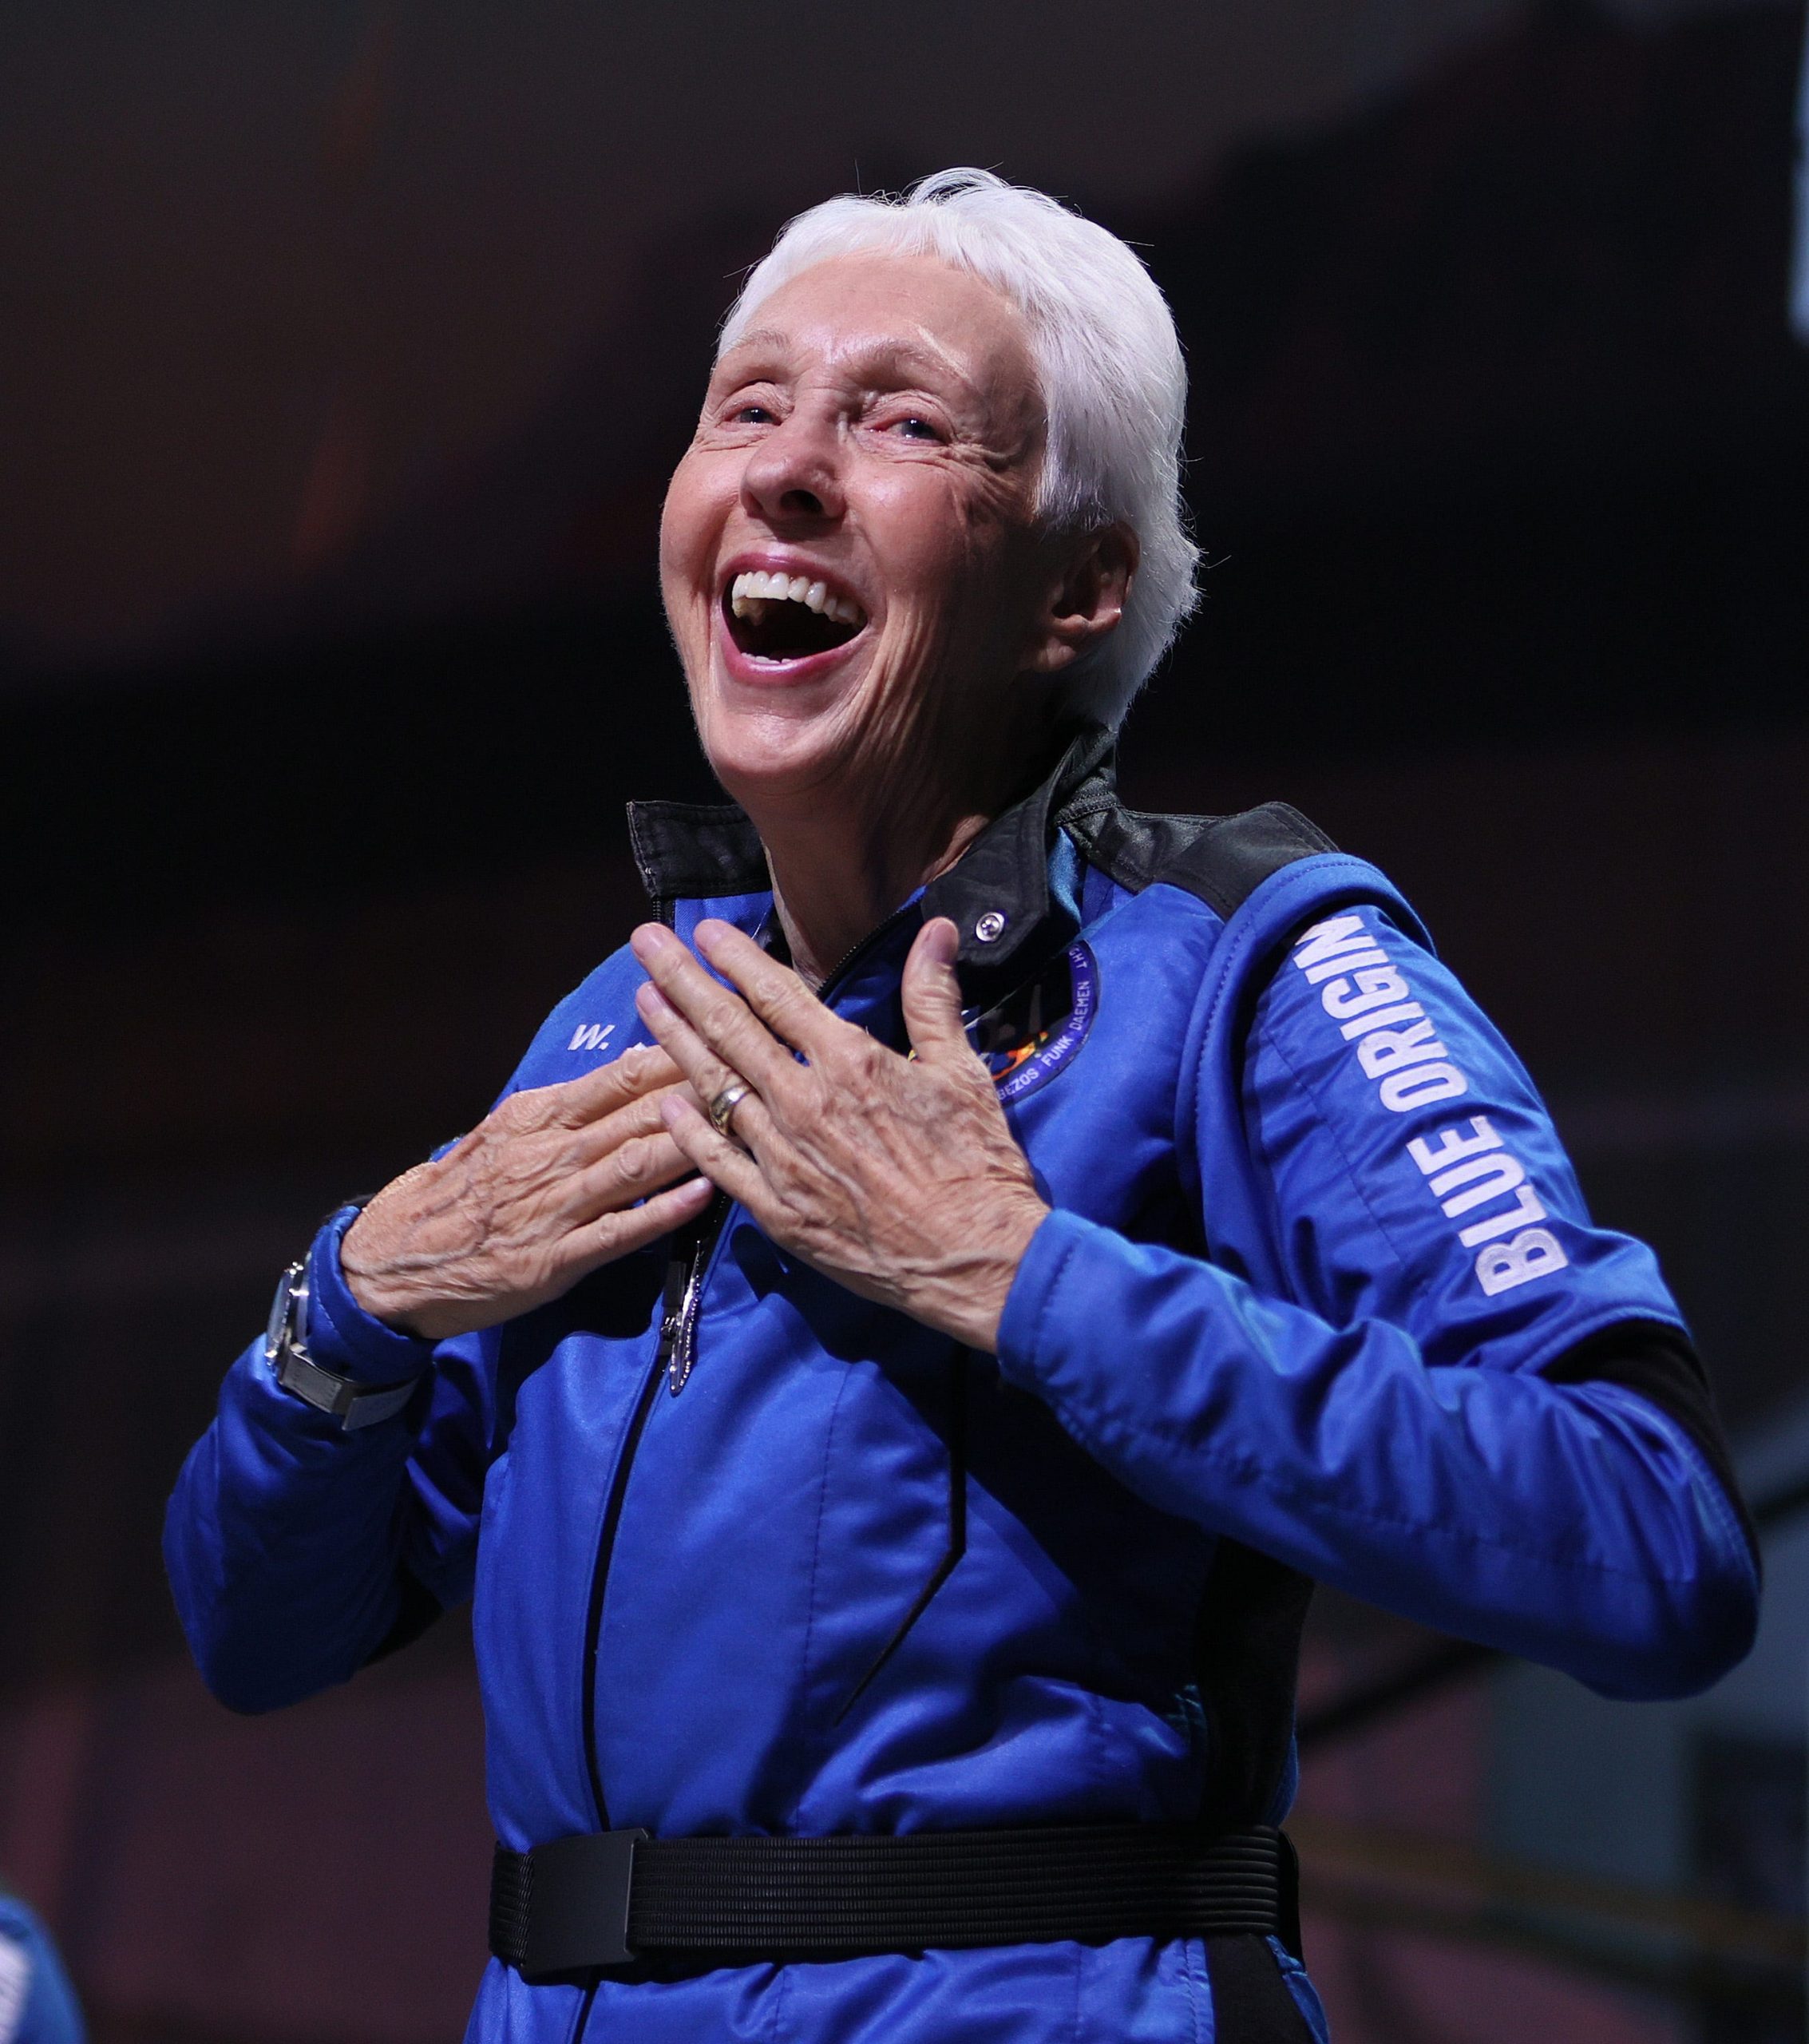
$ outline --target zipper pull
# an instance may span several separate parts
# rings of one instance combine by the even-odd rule
[[[675,1397],[683,1389],[695,1362],[696,1349],[695,1313],[682,1313],[674,1330],[667,1365],[667,1380],[669,1393]]]
[[[661,1325],[656,1355],[656,1366],[668,1366],[668,1387],[675,1393],[683,1380],[675,1381],[669,1365],[677,1345],[689,1273],[689,1256],[686,1250],[675,1246],[668,1259],[664,1283]]]
[[[696,1327],[704,1277],[711,1253],[720,1234],[731,1202],[718,1190],[702,1223],[684,1250],[675,1248],[667,1268],[658,1361],[665,1365],[668,1393],[675,1397],[683,1390],[695,1366],[697,1353]]]

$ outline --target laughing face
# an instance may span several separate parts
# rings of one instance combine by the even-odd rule
[[[1034,514],[1044,413],[1021,315],[989,285],[932,258],[875,254],[825,259],[765,299],[712,376],[696,434],[670,485],[662,525],[662,588],[706,752],[722,783],[754,812],[854,794],[885,806],[924,799],[926,774],[964,782],[944,798],[990,806],[1026,753],[1023,719],[1037,714],[1050,674],[1067,656],[1047,626],[1064,568]]]

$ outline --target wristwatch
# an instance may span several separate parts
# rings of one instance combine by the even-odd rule
[[[407,1403],[419,1380],[419,1373],[395,1384],[370,1386],[323,1369],[309,1356],[306,1348],[309,1290],[306,1262],[292,1262],[282,1274],[272,1304],[264,1344],[264,1355],[280,1386],[338,1422],[347,1432],[376,1424],[399,1412]]]

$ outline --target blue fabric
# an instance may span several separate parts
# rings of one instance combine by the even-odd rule
[[[1753,1565],[1726,1499],[1677,1425],[1626,1390],[1547,1382],[1538,1367],[1617,1321],[1679,1319],[1649,1250],[1593,1225],[1538,1093],[1380,873],[1336,854],[1284,869],[1226,924],[1191,895],[1162,884],[1130,896],[1059,844],[1054,874],[1096,965],[1097,1010],[1077,1051],[1007,1111],[1053,1203],[1011,1293],[998,1357],[968,1367],[966,1552],[875,1679],[852,1698],[945,1550],[952,1345],[820,1278],[733,1210],[709,1266],[693,1373],[680,1396],[656,1392],[633,1464],[600,1608],[593,1722],[582,1723],[593,1567],[618,1459],[654,1357],[665,1255],[643,1251],[505,1328],[446,1345],[406,1414],[350,1436],[274,1384],[255,1344],[236,1364],[171,1503],[166,1545],[179,1610],[206,1678],[241,1709],[290,1701],[355,1672],[396,1618],[404,1569],[449,1605],[473,1594],[496,1832],[518,1850],[605,1823],[662,1833],[877,1832],[1187,1817],[1199,1808],[1208,1753],[1192,1663],[1194,1617],[1217,1538],[1232,1535],[1376,1603],[1548,1662],[1613,1694],[1675,1695],[1709,1682],[1745,1650],[1755,1618]],[[715,1971],[599,1988],[588,2038],[1208,2041],[1213,2016],[1201,1947],[1136,1940]],[[533,1087],[574,1077],[645,1037],[632,1004],[642,971],[624,949],[554,1011],[511,1083]],[[490,1968],[470,2034],[566,2040],[580,1998]],[[834,995],[839,1012],[896,1044],[908,917]],[[400,1350],[322,1270],[337,1366],[393,1379]],[[708,910],[757,929],[765,896],[680,906],[682,936]],[[1290,1967],[1296,1998],[1322,2034],[1309,1984]]]
[[[75,1994],[50,1939],[34,1913],[15,1897],[0,1893],[0,2044],[85,2044],[86,2030]]]
[[[350,1204],[333,1214],[316,1238],[307,1261],[309,1293],[306,1336],[309,1357],[328,1371],[374,1385],[399,1384],[426,1368],[433,1361],[433,1345],[390,1328],[364,1313],[351,1296],[339,1263],[340,1243],[360,1210]]]

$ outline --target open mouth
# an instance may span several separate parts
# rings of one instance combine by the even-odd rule
[[[748,571],[735,576],[725,596],[727,627],[735,645],[749,657],[777,663],[794,661],[837,649],[854,639],[866,624],[866,615],[857,603],[829,590],[823,581],[762,571]]]

